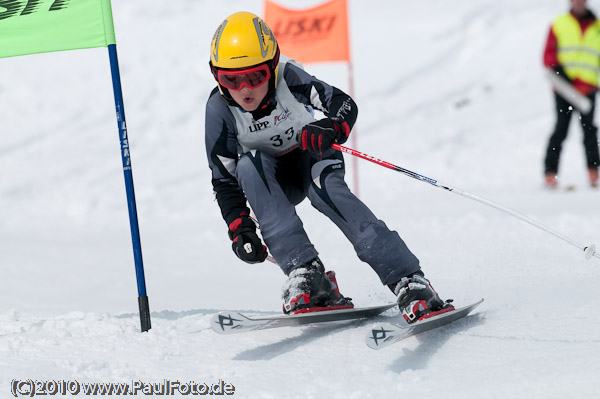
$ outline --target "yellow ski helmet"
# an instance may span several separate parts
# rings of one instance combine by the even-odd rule
[[[219,79],[219,71],[243,71],[263,64],[267,66],[269,72],[269,93],[267,97],[275,90],[280,51],[276,40],[271,30],[261,18],[249,12],[237,12],[226,18],[217,29],[212,39],[209,65],[223,96],[228,103],[234,102],[229,93],[229,89],[223,85]]]

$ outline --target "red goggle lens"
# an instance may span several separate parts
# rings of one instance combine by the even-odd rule
[[[268,81],[271,76],[268,66],[263,64],[257,67],[241,70],[232,71],[228,70],[218,70],[218,80],[220,84],[230,90],[239,91],[245,86],[246,86],[252,89],[256,88]]]

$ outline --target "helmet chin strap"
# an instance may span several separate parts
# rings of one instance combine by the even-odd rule
[[[218,84],[218,87],[220,91],[221,95],[221,96],[226,103],[231,106],[239,106],[231,96],[228,89]]]
[[[257,109],[251,112],[252,116],[256,121],[270,114],[276,108],[277,104],[276,98],[274,89],[267,94],[261,103],[257,108]]]
[[[277,104],[276,96],[275,95],[276,91],[276,87],[278,68],[279,65],[280,51],[278,47],[274,58],[271,62],[271,77],[268,83],[269,87],[266,95],[256,110],[252,112],[252,117],[256,120],[260,119],[268,115],[276,108]]]

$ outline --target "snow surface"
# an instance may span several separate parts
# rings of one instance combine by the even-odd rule
[[[0,397],[9,398],[12,379],[65,380],[84,382],[159,382],[165,379],[213,383],[221,379],[235,386],[235,398],[600,398],[600,324],[598,292],[600,261],[587,261],[577,248],[502,212],[364,161],[359,161],[360,197],[392,228],[397,230],[415,253],[438,292],[462,305],[484,297],[486,301],[468,318],[449,327],[375,352],[363,342],[372,320],[221,336],[210,331],[209,318],[218,310],[234,309],[257,315],[279,314],[283,275],[274,264],[246,265],[233,255],[211,186],[203,142],[204,104],[214,83],[207,66],[210,40],[221,19],[238,10],[262,13],[261,0],[192,1],[113,1],[113,5],[152,322],[151,332],[140,334],[136,285],[107,51],[96,49],[0,59],[0,317]],[[577,190],[549,192],[542,189],[542,158],[554,117],[552,95],[541,68],[542,48],[551,20],[569,5],[566,0],[349,1],[356,96],[360,111],[356,132],[360,150],[521,212],[584,245],[600,241],[599,192],[587,188],[580,126],[573,124],[562,158],[561,184],[574,184]],[[327,267],[336,271],[342,292],[363,307],[393,300],[367,265],[361,263],[341,233],[305,202],[298,210]],[[344,64],[306,65],[311,73],[348,91],[347,69]],[[281,4],[303,8],[318,3],[287,0]],[[600,12],[600,1],[590,1],[591,7]],[[354,179],[348,156],[348,182]]]

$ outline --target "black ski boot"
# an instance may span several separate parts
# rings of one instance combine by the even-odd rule
[[[454,310],[454,306],[451,304],[452,300],[444,302],[430,284],[429,280],[425,278],[422,272],[418,271],[410,276],[403,278],[398,282],[389,286],[397,297],[398,306],[405,320],[410,324],[427,318],[432,316]]]
[[[350,298],[344,297],[339,291],[334,271],[325,272],[324,266],[318,257],[296,268],[289,274],[287,282],[284,284],[282,292],[283,302],[283,312],[287,314],[296,314],[317,311],[342,309],[354,307]]]

